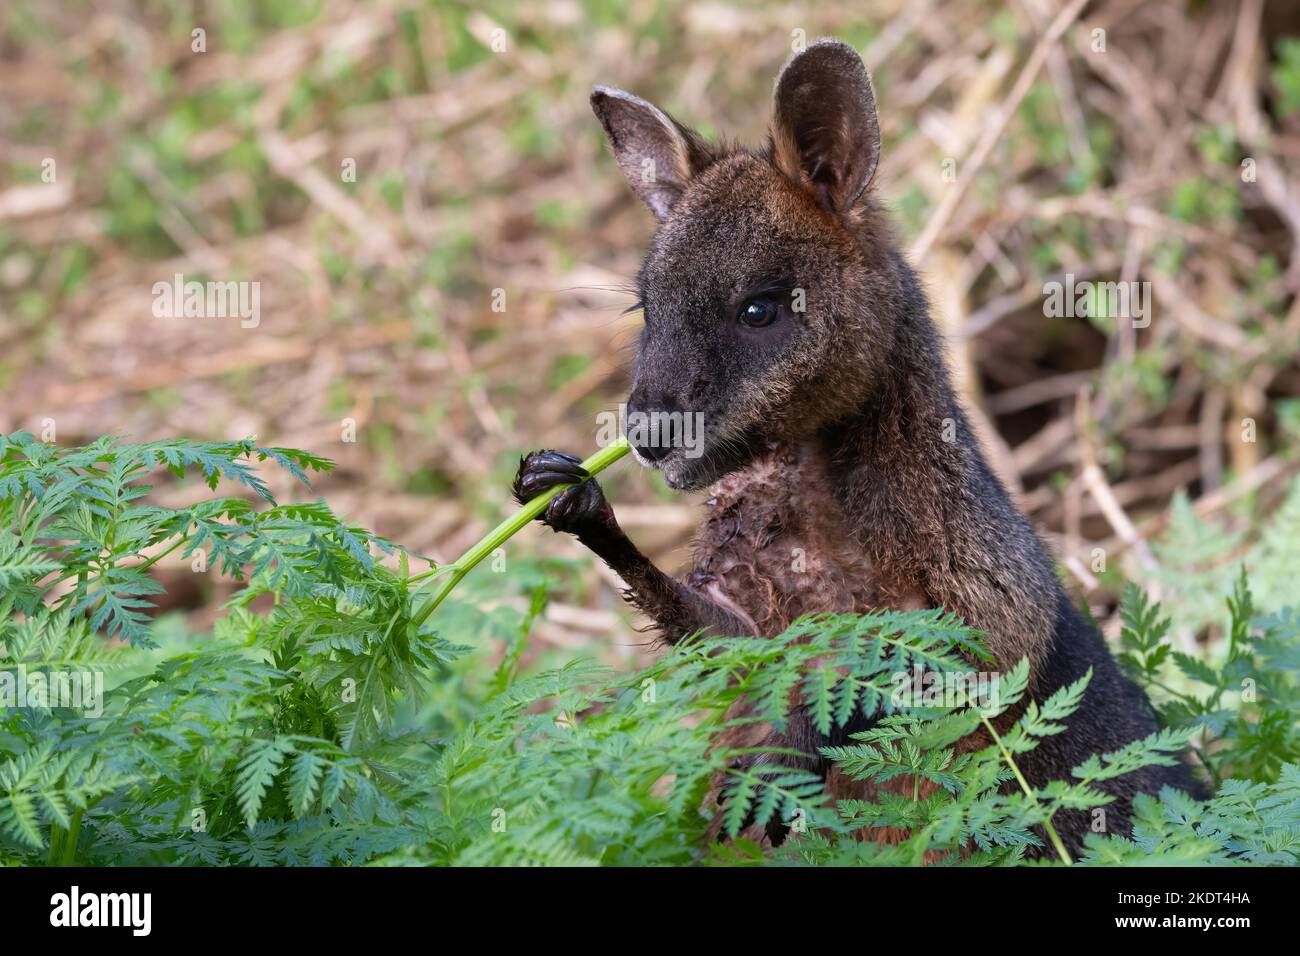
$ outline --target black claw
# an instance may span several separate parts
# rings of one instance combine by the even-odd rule
[[[547,470],[563,472],[581,478],[589,477],[587,470],[582,467],[581,460],[574,456],[569,454],[551,450],[542,450],[526,457],[523,463],[533,470]]]
[[[537,455],[545,458],[549,461],[560,461],[579,466],[581,465],[581,459],[571,454],[552,450],[543,449],[538,452]],[[578,469],[583,470],[585,474],[585,469]]]
[[[525,456],[521,460],[512,489],[516,500],[522,504],[557,485],[579,483],[589,478],[589,474],[576,457],[552,450],[542,450]]]
[[[612,518],[600,488],[594,481],[586,481],[562,492],[551,502],[543,516],[543,521],[555,530],[576,533],[609,523]]]
[[[573,496],[571,491],[565,491],[552,500],[543,515],[542,519],[545,524],[557,530],[564,527],[571,514]]]
[[[567,473],[547,470],[549,471],[531,471],[521,476],[518,481],[516,487],[517,493],[522,495],[521,502],[527,501],[548,490],[558,485],[572,484],[586,479]]]

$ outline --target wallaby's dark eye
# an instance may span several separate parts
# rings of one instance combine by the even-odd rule
[[[750,301],[743,306],[738,317],[741,324],[754,328],[761,328],[772,324],[780,315],[781,303],[773,298],[759,297]]]

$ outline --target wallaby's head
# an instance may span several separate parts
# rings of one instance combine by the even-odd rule
[[[843,42],[823,40],[791,58],[777,79],[769,145],[760,151],[712,146],[650,103],[622,91],[599,87],[591,103],[606,131],[619,166],[660,223],[638,278],[645,325],[638,346],[628,411],[629,435],[642,463],[662,468],[672,487],[697,489],[746,464],[771,443],[801,439],[859,408],[879,382],[891,344],[899,294],[895,252],[874,202],[867,193],[879,159],[879,129],[870,78],[858,54]],[[704,439],[692,449],[651,429],[633,433],[631,422],[666,412],[700,416]]]

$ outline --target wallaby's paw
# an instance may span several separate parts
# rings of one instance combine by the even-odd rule
[[[582,466],[579,459],[569,454],[550,450],[541,450],[523,457],[513,485],[514,496],[521,504],[558,485],[571,484],[575,485],[555,497],[539,517],[542,522],[556,531],[576,534],[612,522],[612,513],[599,486]]]
[[[556,451],[543,449],[522,457],[512,488],[514,496],[519,503],[523,504],[557,485],[582,482],[590,476],[576,456]]]

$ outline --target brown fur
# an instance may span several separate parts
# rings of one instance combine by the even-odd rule
[[[714,487],[707,505],[709,513],[695,540],[696,563],[687,585],[751,622],[754,634],[779,634],[801,615],[828,611],[865,612],[878,604],[872,565],[850,535],[836,502],[825,462],[810,445],[776,447],[745,470],[723,478]]]
[[[855,541],[838,506],[824,456],[813,445],[776,446],[745,469],[717,482],[706,505],[709,512],[695,540],[695,566],[687,581],[688,586],[745,620],[755,634],[778,634],[803,615],[825,612],[866,612],[879,607],[914,609],[928,606],[920,591],[881,594],[871,563]],[[751,706],[743,699],[732,706],[724,718],[730,726],[720,734],[715,746],[726,752],[781,746],[784,739],[766,722],[744,722]],[[872,800],[882,791],[929,796],[936,787],[922,780],[918,786],[911,777],[899,777],[881,787],[850,779],[831,767],[827,777],[827,791],[836,799]],[[870,837],[884,843],[898,842],[907,835],[893,827],[875,830]],[[721,773],[713,781],[704,805],[716,806],[727,780]],[[752,824],[741,835],[761,845],[770,845],[769,835]],[[719,813],[708,830],[709,839],[718,839],[723,818]]]

